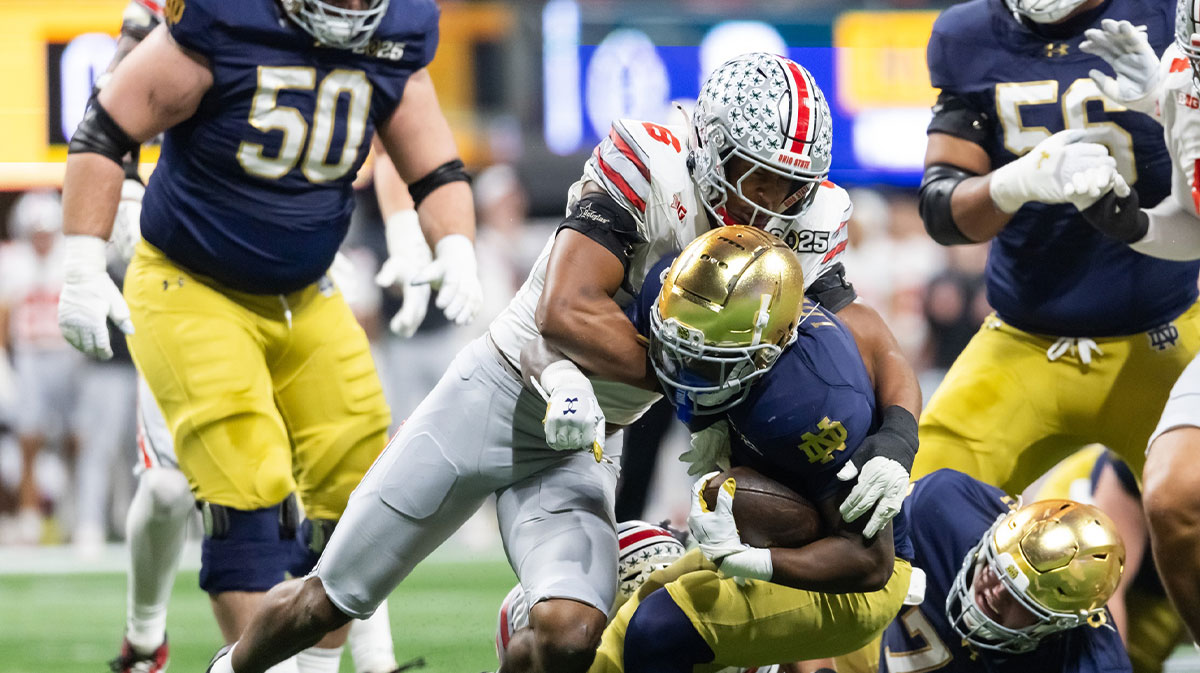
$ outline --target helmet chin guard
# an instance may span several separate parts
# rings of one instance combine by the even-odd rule
[[[1066,18],[1088,0],[1006,0],[1009,10],[1017,17],[1024,17],[1036,23],[1043,24],[1051,24],[1056,23]]]
[[[293,22],[323,45],[336,48],[353,49],[366,45],[381,22],[389,4],[389,0],[365,0],[366,7],[360,10],[343,8],[324,0],[280,0],[283,10]]]

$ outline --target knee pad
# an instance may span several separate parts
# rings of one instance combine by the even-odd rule
[[[664,671],[668,670],[691,671],[693,666],[713,661],[714,654],[683,611],[678,606],[666,590],[661,589],[653,593],[640,603],[628,625],[624,642],[624,664],[626,673],[636,673],[647,670]]]
[[[165,518],[183,517],[191,508],[195,502],[186,478],[180,471],[164,467],[149,468],[139,477],[139,488],[145,488],[152,506],[153,516]]]
[[[293,577],[303,577],[311,572],[324,549],[336,525],[337,521],[325,519],[304,519],[300,524],[295,535],[294,556],[288,571]]]
[[[295,555],[295,525],[289,521],[289,507],[285,503],[256,510],[246,511],[206,502],[197,503],[203,515],[204,531],[200,576],[200,588],[211,594],[233,591],[263,592],[282,581]]]

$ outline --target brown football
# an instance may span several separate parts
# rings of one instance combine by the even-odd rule
[[[753,547],[766,548],[772,547],[793,548],[804,546],[823,536],[823,526],[820,514],[816,507],[801,495],[748,467],[736,467],[711,479],[704,491],[704,498],[710,509],[715,505],[717,490],[726,479],[733,477],[736,483],[733,504],[733,513],[742,542]]]

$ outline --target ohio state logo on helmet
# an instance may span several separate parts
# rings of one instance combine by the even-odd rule
[[[741,189],[741,180],[754,171],[762,170],[793,181],[790,195],[776,210],[757,203],[755,208],[773,217],[796,219],[805,211],[815,197],[817,187],[826,177],[830,168],[832,139],[831,116],[826,98],[808,71],[789,59],[766,53],[754,53],[738,57],[717,68],[703,84],[693,117],[694,135],[691,155],[694,177],[706,201],[720,221],[724,220],[720,213],[728,191],[733,191],[747,201],[752,201]],[[735,156],[752,164],[753,168],[733,185],[726,173],[726,163]]]

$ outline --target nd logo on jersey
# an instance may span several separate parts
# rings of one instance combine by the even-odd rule
[[[797,447],[804,452],[810,463],[826,463],[832,461],[834,452],[844,451],[846,447],[847,432],[840,421],[831,421],[827,416],[818,423],[819,433],[806,432],[802,436],[803,442]]]
[[[185,8],[184,0],[167,0],[164,7],[163,12],[164,17],[167,22],[172,25],[177,24],[181,18]]]

